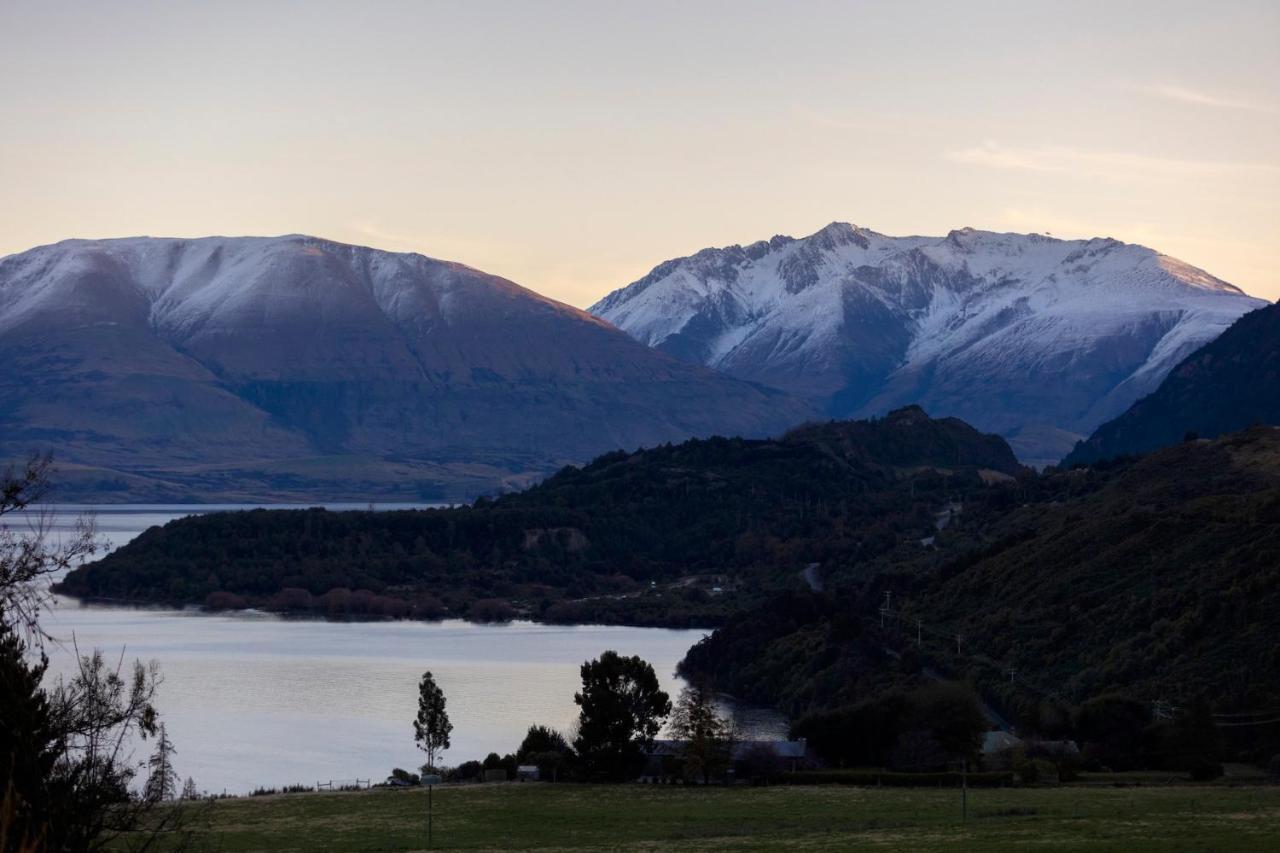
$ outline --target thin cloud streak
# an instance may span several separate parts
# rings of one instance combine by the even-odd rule
[[[1272,114],[1280,113],[1280,108],[1250,101],[1245,99],[1227,98],[1214,95],[1176,85],[1162,84],[1142,87],[1140,89],[1150,95],[1177,102],[1222,109],[1240,110]]]
[[[979,145],[944,153],[945,159],[958,163],[1010,170],[1084,174],[1115,179],[1131,179],[1137,177],[1216,177],[1228,174],[1252,173],[1269,176],[1280,173],[1280,166],[1263,163],[1243,163],[1187,160],[1093,150],[1054,145],[1031,147],[1008,146],[994,141],[986,141]]]

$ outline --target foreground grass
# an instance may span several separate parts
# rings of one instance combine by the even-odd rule
[[[1037,850],[1130,851],[1224,851],[1280,850],[1280,787],[1075,788],[969,790],[969,821],[961,823],[958,789],[888,789],[839,787],[697,788],[523,784],[438,787],[435,792],[434,848],[451,850],[682,851],[771,850],[830,851],[855,849],[1015,851],[1031,845]],[[315,793],[220,801],[196,807],[190,816],[194,849],[225,851],[402,851],[426,849],[426,791],[376,790],[356,793]]]

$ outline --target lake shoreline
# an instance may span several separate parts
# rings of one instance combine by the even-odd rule
[[[491,620],[468,619],[464,616],[448,615],[432,618],[392,617],[369,614],[318,614],[311,610],[272,610],[254,607],[236,608],[214,608],[191,602],[85,596],[65,591],[55,584],[51,589],[52,594],[85,607],[97,607],[152,611],[178,612],[202,616],[259,616],[294,622],[345,623],[401,623],[439,624],[453,622],[476,626],[497,626],[525,624],[552,627],[587,628],[627,628],[661,630],[714,632],[718,625],[648,624],[621,621],[615,622],[579,622],[546,620],[522,613],[513,619]]]
[[[276,612],[265,610],[215,611],[191,602],[92,600],[55,593],[44,625],[49,633],[50,683],[74,673],[77,653],[101,648],[109,661],[157,660],[163,679],[156,705],[178,752],[174,766],[183,777],[192,775],[200,789],[248,792],[255,788],[342,778],[383,779],[393,767],[415,768],[423,761],[411,738],[417,683],[423,671],[431,670],[446,693],[455,727],[449,765],[515,750],[530,724],[570,730],[578,713],[572,697],[581,685],[579,666],[609,649],[651,661],[665,690],[675,696],[685,684],[675,673],[679,662],[707,629],[653,628],[597,623],[551,623],[520,619],[503,623],[467,621],[451,614],[435,620]],[[121,547],[149,528],[192,513],[208,512],[209,506],[61,506],[47,507],[51,536],[68,536],[81,514],[94,515],[106,546]],[[785,723],[762,710],[757,731],[785,736]],[[135,759],[145,758],[151,743],[134,744]],[[26,523],[18,516],[6,520],[19,533]],[[213,505],[231,511],[249,507]]]

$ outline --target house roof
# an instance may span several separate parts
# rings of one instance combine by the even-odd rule
[[[982,754],[991,754],[1015,748],[1022,743],[1020,739],[1008,732],[995,730],[984,733],[982,747]]]

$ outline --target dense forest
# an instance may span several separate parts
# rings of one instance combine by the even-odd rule
[[[1184,707],[1202,699],[1218,711],[1280,708],[1280,647],[1273,641],[1280,624],[1280,429],[1259,427],[1212,441],[1190,441],[1145,457],[1088,469],[1054,471],[977,494],[935,539],[935,547],[911,557],[835,566],[824,594],[797,594],[740,612],[690,652],[683,665],[686,675],[707,678],[752,701],[775,705],[795,714],[856,701],[880,689],[921,683],[939,672],[968,679],[1011,718],[1033,725],[1082,701],[1112,693]]]
[[[780,590],[802,587],[804,567],[853,560],[880,560],[933,534],[939,509],[990,489],[989,483],[1027,475],[1004,442],[953,419],[934,420],[914,406],[878,420],[810,425],[774,440],[710,439],[602,456],[583,468],[569,467],[529,490],[456,508],[401,512],[253,511],[192,516],[147,531],[123,548],[68,575],[60,591],[90,597],[361,615],[503,619],[518,615],[551,621],[710,626]]]
[[[533,489],[456,508],[407,512],[253,511],[190,517],[150,530],[113,554],[69,574],[61,591],[84,596],[299,611],[338,616],[503,619],[717,627],[683,660],[682,673],[747,702],[783,709],[816,736],[830,720],[861,718],[946,678],[973,684],[994,713],[1034,731],[1062,732],[1074,713],[1095,703],[1134,716],[1108,697],[1120,692],[1147,716],[1158,699],[1172,708],[1210,707],[1218,714],[1280,708],[1280,481],[1280,430],[1259,427],[1213,440],[1190,440],[1148,456],[1037,474],[1020,467],[1002,440],[910,407],[878,420],[810,425],[776,440],[709,439],[601,457],[583,468],[567,468]]]

